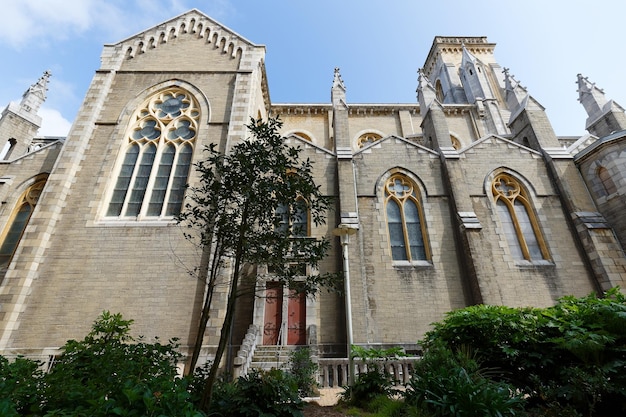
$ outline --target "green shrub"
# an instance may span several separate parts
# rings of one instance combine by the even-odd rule
[[[290,352],[289,361],[290,372],[296,382],[300,396],[305,397],[313,396],[319,393],[316,378],[319,367],[312,359],[311,350],[309,346],[301,346]]]
[[[0,356],[0,415],[5,416],[11,416],[26,415],[37,410],[41,401],[41,386],[43,375],[40,362],[31,360],[21,357],[17,357],[14,361],[10,362],[7,358]]]
[[[108,416],[112,415],[131,416],[202,416],[193,407],[188,389],[188,381],[177,377],[176,364],[180,357],[175,340],[163,345],[159,342],[151,344],[140,342],[134,343],[130,333],[131,320],[124,320],[121,315],[104,312],[96,321],[91,332],[81,341],[70,340],[62,347],[63,353],[49,374],[44,377],[45,385],[43,407],[46,416]]]
[[[253,371],[233,382],[218,381],[215,386],[211,404],[210,415],[214,414],[224,417],[256,417],[260,416],[291,417],[301,416],[304,405],[298,394],[298,387],[296,381],[288,374],[280,370],[275,369],[267,372]]]
[[[386,365],[386,361],[400,356],[404,356],[404,352],[399,348],[381,349],[353,346],[351,354],[355,358],[364,360],[367,368],[366,372],[358,374],[352,386],[344,386],[344,391],[341,395],[341,400],[345,403],[366,409],[368,408],[370,402],[381,396],[388,397],[395,395],[397,391],[394,387],[395,381],[388,371]]]
[[[506,383],[494,381],[486,377],[487,370],[482,368],[477,360],[465,350],[455,352],[440,344],[431,344],[421,360],[416,363],[414,371],[404,394],[406,406],[412,406],[436,416],[516,416],[522,412],[524,403],[523,397],[514,391],[512,387]]]
[[[575,409],[586,415],[618,414],[626,412],[626,374],[622,371],[626,365],[626,299],[619,289],[612,289],[601,298],[594,295],[579,298],[573,297],[563,297],[555,306],[541,309],[535,308],[513,308],[500,306],[474,306],[448,313],[444,321],[436,324],[433,330],[426,335],[423,344],[427,349],[437,344],[443,344],[452,350],[471,345],[483,367],[498,370],[488,377],[495,382],[512,384],[517,392],[525,393],[529,408],[543,410],[550,406],[566,410]]]

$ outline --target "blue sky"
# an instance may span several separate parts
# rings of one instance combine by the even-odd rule
[[[40,135],[65,135],[80,106],[94,72],[98,67],[103,44],[116,42],[193,8],[197,8],[254,43],[267,45],[266,65],[272,103],[328,103],[334,67],[340,67],[349,103],[416,103],[417,69],[422,66],[435,36],[485,36],[496,45],[496,59],[513,74],[546,109],[558,135],[583,135],[586,115],[577,98],[576,75],[580,72],[605,90],[608,98],[626,107],[626,58],[623,29],[626,4],[620,1],[534,0],[515,2],[490,0],[426,2],[415,0],[318,0],[314,1],[276,0],[19,0],[2,5],[3,23],[0,27],[0,53],[5,63],[0,71],[3,81],[0,104],[3,108],[10,101],[19,101],[23,92],[47,70],[52,72],[47,101],[40,112],[44,119]]]

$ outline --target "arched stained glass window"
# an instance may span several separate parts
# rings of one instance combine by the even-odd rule
[[[387,221],[391,251],[393,260],[403,260],[407,261],[426,260],[431,259],[428,247],[425,243],[426,230],[420,201],[416,186],[406,176],[399,174],[394,174],[387,181],[385,185],[385,198]]]
[[[170,217],[179,214],[183,203],[184,192],[190,169],[200,115],[199,106],[193,97],[186,91],[177,86],[160,92],[147,99],[132,117],[125,141],[125,148],[117,178],[106,213],[107,217],[128,218],[126,217],[147,218]]]
[[[39,179],[24,192],[18,201],[16,207],[10,217],[6,227],[1,236],[0,253],[0,268],[7,267],[11,260],[25,230],[34,208],[37,203],[46,181],[46,178]]]
[[[550,259],[549,255],[536,218],[532,209],[527,191],[518,180],[505,172],[496,176],[492,184],[492,190],[496,207],[510,251],[515,259],[531,260]]]

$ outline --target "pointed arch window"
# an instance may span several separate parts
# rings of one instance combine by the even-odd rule
[[[144,102],[132,117],[124,142],[124,151],[119,164],[118,172],[106,213],[107,217],[161,218],[175,216],[180,212],[192,159],[200,115],[199,106],[193,97],[186,91],[180,88],[170,88],[154,95]]]
[[[492,184],[492,190],[496,207],[509,247],[514,258],[521,260],[549,260],[550,258],[536,218],[534,214],[528,193],[521,183],[509,174],[503,173],[496,176]]]
[[[597,176],[602,184],[602,188],[606,196],[610,195],[617,192],[617,188],[614,182],[608,169],[603,166],[599,166],[596,172]]]
[[[393,261],[417,261],[430,259],[429,249],[425,242],[426,231],[422,208],[417,189],[414,183],[405,176],[400,174],[395,174],[390,177],[385,184],[385,201],[388,230],[392,256]]]
[[[284,233],[289,233],[291,237],[296,238],[306,237],[310,236],[308,204],[304,198],[298,197],[294,204],[288,205],[282,204],[278,206],[276,213],[278,224],[278,230]]]
[[[6,227],[1,236],[0,253],[0,268],[4,268],[8,266],[22,237],[34,209],[45,184],[47,178],[40,178],[33,183],[20,197],[14,210],[11,214]]]
[[[442,84],[440,80],[438,79],[435,84],[435,87],[436,97],[439,102],[442,103],[444,102],[444,94]]]

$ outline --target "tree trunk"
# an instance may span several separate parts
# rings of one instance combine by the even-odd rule
[[[221,360],[232,330],[232,326],[236,302],[238,296],[237,291],[243,254],[243,240],[248,227],[247,222],[247,206],[242,211],[242,216],[236,252],[234,265],[227,304],[226,313],[220,334],[219,344],[207,379],[205,385],[200,403],[200,410],[208,411],[210,406],[214,385],[217,378]]]

